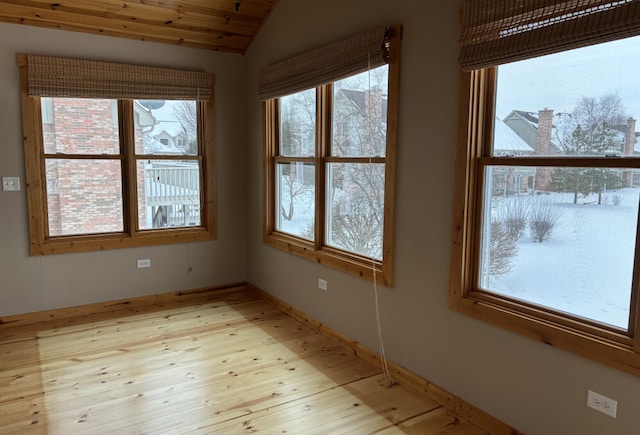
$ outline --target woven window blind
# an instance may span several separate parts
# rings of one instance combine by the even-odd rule
[[[300,54],[262,69],[259,73],[258,84],[258,98],[262,101],[317,87],[382,65],[388,62],[388,46],[389,30],[383,26],[335,43]]]
[[[548,54],[636,35],[640,34],[640,0],[465,0],[463,7],[463,19],[461,32],[459,61],[462,69],[468,71]]]
[[[205,72],[135,65],[99,61],[32,55],[27,55],[28,86],[29,96],[125,99],[165,99],[188,100],[208,100],[211,96],[212,79],[210,74]]]

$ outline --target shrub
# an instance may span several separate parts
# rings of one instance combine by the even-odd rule
[[[551,201],[545,200],[538,200],[531,203],[529,215],[529,225],[531,237],[533,238],[534,242],[542,242],[548,239],[551,235],[553,230],[561,215],[560,210]]]
[[[511,236],[507,224],[502,221],[491,221],[491,234],[489,252],[489,274],[495,276],[503,275],[510,271],[513,265],[513,262],[518,251],[515,239]]]
[[[526,227],[527,216],[529,209],[528,201],[526,201],[521,198],[513,198],[504,202],[498,212],[498,220],[502,222],[505,225],[509,235],[516,242],[522,235]]]
[[[622,200],[621,195],[617,194],[613,195],[612,195],[611,199],[612,203],[614,206],[618,206],[621,204]]]

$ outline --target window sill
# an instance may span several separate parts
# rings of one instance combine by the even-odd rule
[[[170,244],[212,240],[216,238],[215,233],[201,227],[197,228],[191,228],[164,230],[151,230],[129,235],[120,233],[114,234],[89,235],[58,237],[46,239],[40,242],[32,242],[29,253],[34,256],[106,250]]]
[[[464,296],[457,298],[452,298],[449,305],[452,310],[460,313],[525,336],[534,340],[578,355],[635,375],[640,377],[640,354],[634,350],[632,339],[623,334],[617,334],[605,329],[599,330],[600,335],[569,325],[565,318],[563,323],[554,321],[551,317],[545,318],[541,315],[527,314],[524,309],[513,309],[471,296]]]
[[[303,240],[281,233],[274,232],[264,237],[264,243],[269,246],[307,259],[351,274],[369,280],[373,281],[375,275],[376,283],[388,287],[392,287],[391,272],[389,266],[378,260],[374,260],[345,252],[338,249],[327,247],[315,248],[312,242]]]

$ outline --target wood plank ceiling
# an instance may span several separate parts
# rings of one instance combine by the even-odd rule
[[[60,0],[56,2],[40,0],[0,0],[0,21],[20,24],[148,41],[242,54],[247,50],[254,37],[277,3],[277,0],[72,0]]]

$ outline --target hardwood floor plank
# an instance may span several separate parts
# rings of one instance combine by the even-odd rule
[[[404,420],[441,406],[399,386],[387,388],[381,374],[354,382],[344,386],[339,386],[315,395],[299,399],[277,407],[271,408],[220,424],[214,427],[228,433],[254,432],[290,433],[294,434],[305,433],[341,433],[347,430],[354,433],[372,433],[378,430],[392,426],[397,422]],[[208,427],[202,427],[195,431],[205,433]]]
[[[375,433],[381,435],[387,435],[399,433],[410,435],[418,435],[441,434],[453,435],[458,434],[463,435],[488,435],[485,431],[465,421],[460,419],[444,408],[440,407],[429,411],[402,422],[395,427],[391,428],[386,428],[383,430]]]
[[[24,321],[18,326],[0,326],[0,433],[106,434],[123,433],[173,434],[178,433],[323,433],[455,433],[478,435],[484,433],[453,414],[434,401],[403,386],[385,387],[380,369],[317,333],[249,292],[228,293],[175,303],[165,300],[154,306],[142,305],[72,318],[67,317],[37,324]]]

